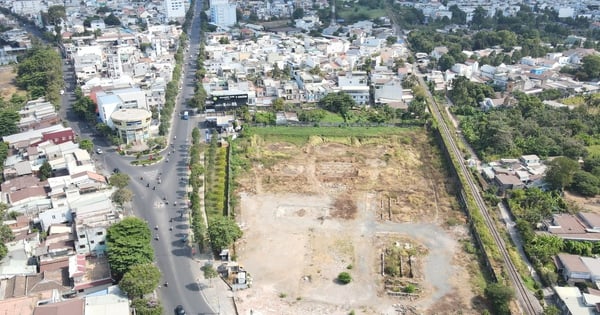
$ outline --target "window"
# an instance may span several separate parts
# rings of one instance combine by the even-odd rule
[[[105,241],[101,241],[100,240],[99,245],[105,245]]]
[[[79,248],[81,249],[85,249],[86,247],[86,245],[80,245]]]
[[[52,215],[52,219],[56,219],[56,216],[54,215]]]
[[[104,232],[100,231],[95,234],[100,236],[104,234],[102,233]]]
[[[80,233],[79,238],[85,238],[85,234],[81,234]]]
[[[92,240],[91,239],[90,244],[94,244],[95,242],[96,241]]]

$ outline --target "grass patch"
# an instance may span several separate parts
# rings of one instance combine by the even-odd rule
[[[327,123],[344,123],[344,119],[339,114],[330,112],[328,111],[323,111],[326,113],[325,116],[318,122]]]
[[[593,156],[600,155],[600,145],[591,145],[586,147],[588,152],[590,156]]]
[[[263,137],[265,141],[276,142],[288,142],[296,145],[301,146],[307,143],[311,137],[315,136],[331,138],[347,138],[351,137],[362,138],[377,137],[395,135],[402,135],[420,128],[420,127],[409,128],[387,127],[282,127],[271,126],[267,127],[250,127],[246,129],[247,135],[255,134]]]

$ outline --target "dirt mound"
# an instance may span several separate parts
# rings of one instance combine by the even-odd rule
[[[345,194],[338,197],[333,204],[334,208],[331,213],[331,216],[335,218],[346,219],[354,219],[356,216],[358,208],[351,196]]]

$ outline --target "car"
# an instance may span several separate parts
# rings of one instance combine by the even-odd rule
[[[64,95],[64,93],[65,91],[61,89],[60,91],[60,95]]]
[[[120,169],[118,168],[114,168],[113,171],[113,173],[117,174],[120,173]]]
[[[175,309],[175,314],[178,315],[185,315],[186,313],[182,305],[178,305]]]
[[[97,148],[96,151],[97,154],[102,154],[103,152],[104,151],[100,148]]]

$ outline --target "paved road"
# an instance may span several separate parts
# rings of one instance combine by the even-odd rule
[[[108,175],[116,168],[131,176],[130,187],[134,194],[132,205],[125,209],[127,215],[133,214],[147,221],[154,234],[158,235],[159,239],[153,241],[157,263],[162,273],[163,278],[161,283],[168,282],[168,286],[159,288],[159,295],[166,314],[171,314],[177,305],[183,305],[188,314],[216,314],[203,296],[202,289],[197,280],[201,276],[200,265],[191,258],[192,250],[188,243],[181,240],[188,235],[189,224],[188,217],[189,213],[186,208],[186,183],[181,179],[187,180],[188,145],[191,140],[191,132],[201,118],[192,116],[190,120],[181,120],[178,114],[184,107],[184,102],[194,95],[194,77],[196,56],[200,41],[200,13],[203,1],[197,1],[194,18],[191,26],[189,50],[185,54],[183,82],[174,116],[171,133],[168,137],[171,143],[168,152],[163,153],[165,159],[158,164],[146,167],[135,167],[130,164],[132,158],[120,157],[105,139],[94,136],[92,129],[72,112],[71,102],[76,99],[73,92],[76,85],[72,65],[64,64],[65,92],[62,99],[61,116],[66,117],[74,131],[82,138],[92,139],[96,147],[104,150],[103,154],[93,153],[102,174]],[[160,176],[161,184],[156,180]],[[168,230],[172,225],[173,231]],[[153,229],[158,225],[158,230]]]

